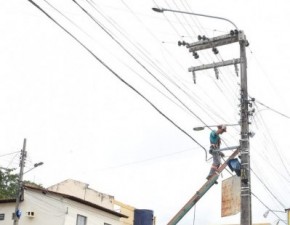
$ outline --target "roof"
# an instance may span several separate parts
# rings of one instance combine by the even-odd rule
[[[16,202],[16,199],[0,199],[0,203],[11,203]]]
[[[65,194],[52,191],[42,188],[26,185],[24,185],[24,189],[29,190],[37,191],[42,193],[44,194],[48,193],[52,194],[65,198],[69,199],[74,201],[100,210],[111,214],[120,217],[127,218],[129,217],[125,215],[114,211],[112,210],[101,206],[85,200],[78,198],[77,197]],[[5,200],[0,200],[0,203],[9,203],[16,202],[16,200],[14,199],[3,199]]]

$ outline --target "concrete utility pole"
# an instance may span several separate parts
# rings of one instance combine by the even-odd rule
[[[194,67],[189,68],[188,70],[193,73],[194,80],[196,83],[196,76],[195,71],[207,69],[214,69],[218,67],[240,64],[241,83],[240,98],[240,114],[241,136],[240,142],[241,164],[241,219],[241,225],[252,225],[251,204],[251,197],[250,174],[250,167],[249,144],[249,117],[252,112],[249,112],[248,108],[252,100],[248,100],[247,81],[247,67],[246,52],[245,48],[248,44],[246,37],[242,31],[234,30],[230,34],[212,38],[205,38],[196,43],[188,44],[186,42],[185,46],[189,49],[190,52],[194,52],[205,49],[233,43],[238,41],[240,45],[240,58],[221,62]],[[216,75],[218,79],[218,74],[216,74]]]
[[[249,136],[249,116],[250,114],[248,108],[250,101],[248,100],[247,81],[247,67],[246,52],[245,48],[247,44],[245,37],[241,37],[239,41],[240,45],[240,51],[241,69],[240,67],[241,73],[241,109],[240,113],[241,133],[240,145],[241,159],[241,225],[252,225],[251,204],[251,188],[250,175],[250,171]]]
[[[14,216],[14,220],[13,225],[18,225],[18,223],[20,215],[19,207],[23,191],[23,177],[25,164],[25,160],[27,155],[26,148],[26,139],[24,139],[23,146],[22,151],[21,149],[20,164],[20,170],[18,183],[18,187],[16,199],[16,203]]]
[[[235,28],[235,30],[231,30],[229,34],[210,38],[199,35],[198,38],[199,42],[187,43],[183,41],[178,42],[179,46],[183,45],[192,53],[195,59],[199,58],[197,51],[203,50],[211,48],[214,54],[218,54],[217,47],[234,43],[239,41],[240,47],[240,58],[204,65],[189,68],[188,71],[192,72],[194,84],[196,81],[196,71],[210,69],[214,69],[216,77],[219,80],[219,74],[217,68],[225,66],[234,65],[237,75],[238,71],[237,64],[240,64],[241,83],[240,110],[241,140],[240,138],[241,171],[241,212],[240,225],[252,225],[251,195],[250,168],[249,141],[249,116],[253,113],[248,110],[249,106],[254,99],[248,100],[247,81],[247,68],[246,51],[245,49],[249,44],[243,31],[239,30],[233,22],[226,18],[202,14],[191,12],[187,12],[176,10],[160,8],[153,8],[154,11],[162,13],[165,12],[170,12],[200,16],[223,20],[232,24]]]

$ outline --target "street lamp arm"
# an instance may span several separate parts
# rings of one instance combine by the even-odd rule
[[[238,30],[238,27],[230,20],[226,18],[215,16],[214,16],[203,14],[196,13],[183,11],[169,9],[161,8],[152,8],[153,11],[162,13],[167,11],[172,12],[186,14],[199,16],[212,18],[217,19],[224,20],[230,23]]]
[[[35,166],[30,169],[24,172],[23,174],[25,174],[29,172],[39,166],[43,165],[45,163],[42,162],[38,162],[40,163],[36,163],[33,165]]]

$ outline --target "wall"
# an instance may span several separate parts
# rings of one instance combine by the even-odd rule
[[[113,201],[115,209],[118,209],[118,213],[119,211],[120,213],[128,216],[128,218],[121,218],[122,225],[133,225],[134,221],[134,212],[135,208],[129,205],[128,205],[116,200]]]
[[[77,216],[79,214],[87,217],[87,225],[103,225],[106,223],[112,225],[121,225],[120,219],[119,217],[103,211],[77,202],[63,197],[57,194],[32,190],[25,190],[24,197],[24,201],[20,203],[20,208],[22,212],[22,215],[19,222],[20,225],[75,225]],[[15,203],[2,203],[0,206],[0,213],[5,213],[5,220],[0,222],[1,225],[13,225],[12,214],[15,209]],[[34,212],[35,217],[28,217],[26,212]]]
[[[77,216],[79,214],[83,216],[87,217],[87,225],[104,225],[104,223],[106,223],[112,225],[121,225],[120,218],[111,214],[102,211],[85,205],[81,205],[75,202],[68,199],[66,199],[65,202],[68,207],[68,212],[66,216],[65,224],[63,225],[75,225]]]
[[[94,190],[87,187],[90,185],[75,180],[69,179],[54,185],[47,189],[56,192],[62,193],[77,197],[93,203],[107,208],[113,210],[113,201],[114,197]]]
[[[64,223],[65,215],[66,208],[58,199],[53,196],[35,193],[35,192],[25,190],[25,201],[21,202],[19,207],[22,212],[22,216],[20,217],[19,224],[24,225],[50,225],[52,224],[57,225],[61,225]],[[1,225],[13,225],[12,214],[15,210],[15,203],[10,203],[8,204],[1,204],[0,208],[0,212],[5,212],[5,220],[0,222]],[[34,212],[35,217],[28,217],[26,212]]]

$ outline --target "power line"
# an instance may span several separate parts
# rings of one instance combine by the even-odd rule
[[[288,119],[290,119],[290,117],[272,108],[259,101],[256,99],[255,98],[255,102],[256,102],[261,105],[274,112]]]
[[[114,75],[123,83],[126,85],[141,97],[148,103],[160,114],[177,128],[183,133],[187,136],[205,151],[206,158],[207,160],[207,149],[180,127],[172,120],[168,117],[160,110],[150,101],[142,94],[130,84],[127,82],[117,73],[104,62],[98,57],[83,43],[76,37],[65,28],[48,14],[48,13],[32,0],[27,0],[44,14],[52,21],[70,36],[78,43],[90,54],[98,61],[108,70]]]
[[[153,88],[156,90],[170,101],[174,104],[181,108],[183,110],[185,109],[183,108],[166,95],[160,90],[144,78],[137,72],[128,65],[124,63],[122,63],[126,66],[133,72],[136,74],[143,80]],[[94,39],[91,36],[75,23],[69,18],[60,11],[55,7],[51,4],[45,0],[44,0],[47,4],[55,10],[64,17],[70,22],[84,33],[89,37],[92,39]],[[87,1],[90,5],[91,5],[91,3]],[[97,10],[95,7],[93,8]],[[119,60],[121,61],[120,58]]]
[[[154,160],[162,158],[168,157],[179,154],[190,151],[194,150],[192,149],[193,148],[181,151],[175,152],[168,154],[157,156],[154,157],[141,160],[130,162],[119,165],[108,167],[100,169],[97,171],[95,172],[108,170],[115,169],[123,167],[130,166],[132,165],[141,163]]]
[[[262,204],[269,210],[278,218],[283,222],[287,225],[286,222],[283,221],[285,220],[283,220],[272,210],[264,203],[252,192],[251,191],[251,195],[252,195]]]
[[[16,152],[9,153],[1,155],[0,156],[0,157],[4,157],[10,155],[17,153],[21,152],[20,151],[16,151]]]
[[[272,192],[265,184],[257,174],[251,169],[252,173],[254,174],[267,190],[275,199],[284,209],[286,208],[283,204]]]
[[[184,103],[166,86],[150,71],[149,71],[147,67],[146,67],[134,56],[115,38],[111,35],[107,29],[102,25],[89,13],[75,0],[72,1],[76,4],[77,4],[77,6],[81,8],[82,11],[86,14],[107,34],[127,53],[131,57],[144,69],[160,84],[177,100],[189,111],[204,124],[206,125],[206,123],[195,113]]]
[[[188,95],[188,93],[186,92],[179,86],[175,83],[173,83],[175,86],[185,94],[192,100],[197,104],[198,107],[202,109],[205,113],[211,117],[209,113],[209,110],[207,110],[203,109],[200,105],[196,103],[197,100],[198,99],[193,99],[192,96]],[[145,26],[143,22],[142,24],[142,20],[141,22],[140,20],[130,8],[128,5],[123,2],[123,3],[136,18],[138,22],[139,21],[143,26]],[[89,2],[87,1],[90,5],[104,17],[105,17],[100,11],[100,10],[95,7]],[[149,29],[149,33],[156,39],[155,35],[152,34],[152,31],[151,33]],[[218,114],[220,113],[215,113],[213,114],[217,115],[221,118],[222,117]],[[136,47],[134,43],[133,43],[129,40],[131,44],[132,44]],[[156,65],[154,61],[152,63],[156,66],[158,67],[158,65]],[[152,61],[151,57],[150,59],[149,57],[150,61]],[[126,36],[127,40],[129,39]],[[214,100],[210,101],[213,102],[214,102]],[[176,59],[173,61],[177,61]],[[148,28],[145,29],[148,30]],[[212,108],[211,111],[213,111]],[[142,53],[144,54],[143,51]],[[162,72],[161,70],[160,73]],[[170,81],[172,82],[171,79]],[[171,55],[172,57],[172,54]]]

